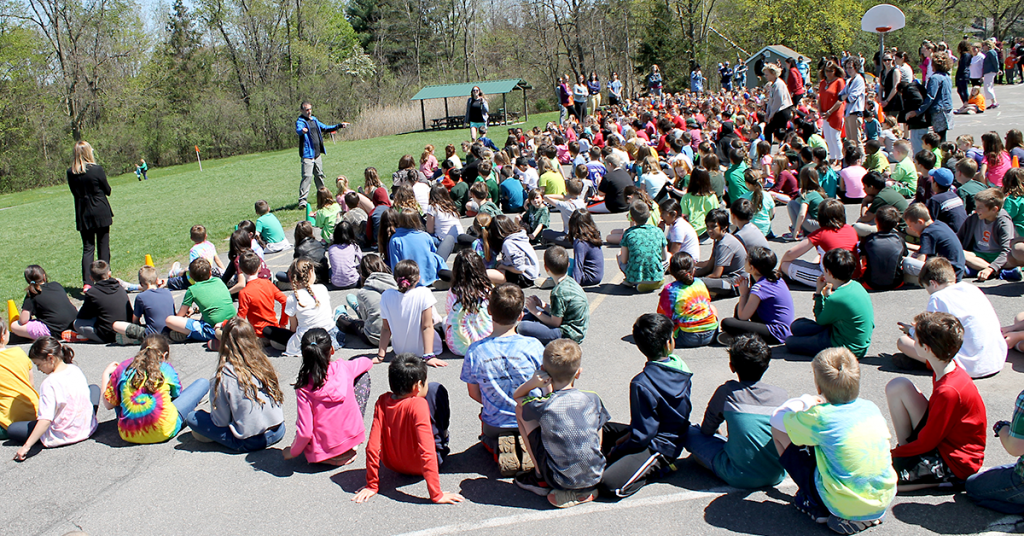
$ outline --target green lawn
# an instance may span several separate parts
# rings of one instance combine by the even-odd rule
[[[202,173],[197,164],[149,169],[149,181],[139,183],[133,173],[108,178],[112,188],[110,199],[115,220],[111,232],[111,254],[115,275],[133,281],[146,253],[152,255],[158,268],[163,272],[176,260],[184,260],[191,245],[188,229],[196,223],[207,226],[210,238],[221,252],[228,246],[225,241],[239,220],[255,218],[253,203],[265,198],[287,229],[304,215],[296,208],[300,166],[296,148],[286,150],[248,155],[204,162]],[[0,228],[4,229],[5,264],[0,271],[0,299],[16,299],[19,306],[24,295],[23,269],[30,263],[44,266],[51,280],[62,282],[73,294],[80,285],[81,240],[75,229],[73,200],[66,186],[60,185],[0,196]],[[329,189],[334,190],[333,177],[344,174],[356,185],[362,185],[363,168],[375,166],[387,182],[402,155],[411,154],[418,159],[425,144],[433,144],[442,160],[444,145],[468,139],[468,130],[421,132],[327,145],[324,165]],[[533,115],[523,127],[530,128],[558,118],[555,113]],[[506,135],[505,127],[493,127],[491,133],[496,145],[502,145]],[[96,147],[98,159],[102,163],[103,147]]]

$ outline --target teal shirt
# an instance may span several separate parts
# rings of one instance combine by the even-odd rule
[[[831,292],[827,299],[817,293],[814,297],[814,308],[815,320],[819,325],[830,326],[831,342],[834,347],[847,347],[858,359],[864,357],[870,345],[874,324],[873,306],[869,295],[859,282],[851,281]]]
[[[1015,196],[1009,196],[1005,198],[1003,209],[1011,217],[1018,237],[1024,237],[1024,198]]]
[[[725,179],[727,190],[727,194],[730,203],[735,200],[740,199],[745,194],[749,192],[746,186],[744,174],[748,167],[744,161],[739,164],[730,166],[725,173]]]
[[[812,190],[802,194],[799,198],[799,203],[808,205],[808,208],[806,218],[816,220],[818,219],[818,208],[824,199],[817,190]]]
[[[728,437],[724,448],[713,459],[713,469],[716,475],[732,486],[749,489],[776,485],[784,479],[786,473],[781,464],[772,437],[770,417],[774,410],[788,399],[786,390],[758,382],[742,382],[731,379],[717,389],[708,404],[700,429],[702,434],[709,436],[716,433],[722,422],[727,423]]]
[[[279,220],[271,212],[259,217],[256,221],[256,234],[262,237],[266,243],[278,243],[286,240],[283,228]]]
[[[758,211],[754,215],[751,221],[761,232],[763,235],[767,236],[771,230],[771,222],[775,207],[774,200],[768,192],[762,192],[762,205]],[[752,192],[748,192],[740,198],[751,200],[752,196]]]
[[[628,249],[628,261],[625,267],[625,281],[629,283],[656,282],[664,280],[663,255],[664,251],[667,246],[667,239],[661,229],[649,224],[628,228],[622,236],[621,247]]]
[[[582,343],[587,331],[589,323],[589,302],[583,289],[573,278],[567,276],[552,288],[550,295],[550,314],[554,317],[560,317],[562,321],[560,328],[563,337],[569,338],[578,343]]]

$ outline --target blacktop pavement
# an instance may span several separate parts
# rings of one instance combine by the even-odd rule
[[[17,447],[7,440],[0,445],[0,535],[61,534],[79,529],[93,535],[142,534],[368,534],[543,533],[750,534],[755,535],[828,534],[789,504],[796,486],[788,479],[775,488],[747,491],[731,488],[683,455],[675,474],[618,503],[607,499],[565,510],[555,510],[542,498],[517,488],[510,479],[499,477],[497,467],[477,441],[479,406],[469,398],[459,376],[462,359],[446,353],[447,368],[430,369],[430,380],[443,383],[452,395],[451,455],[441,470],[441,488],[463,494],[467,501],[457,505],[431,505],[423,480],[382,471],[381,494],[362,506],[349,501],[365,481],[364,456],[345,468],[311,465],[300,459],[284,461],[280,451],[294,438],[295,396],[288,386],[295,381],[300,360],[270,352],[286,393],[284,408],[288,433],[281,443],[264,451],[244,455],[227,454],[214,445],[195,441],[187,428],[165,444],[131,445],[119,439],[112,411],[99,410],[99,428],[94,437],[77,445],[34,452],[26,462],[11,462]],[[639,315],[656,310],[657,294],[638,295],[622,286],[614,259],[617,247],[605,247],[605,283],[588,291],[592,321],[583,347],[583,372],[576,386],[599,393],[614,420],[629,422],[628,382],[645,364],[630,338],[631,325]],[[1003,533],[1012,531],[1020,516],[1006,516],[974,505],[963,493],[925,492],[898,496],[881,526],[872,533],[913,534]],[[884,385],[899,374],[882,354],[896,352],[897,321],[909,321],[928,302],[925,290],[913,287],[872,295],[876,326],[867,356],[861,360],[861,396],[879,406],[887,419]],[[677,350],[694,372],[691,420],[698,422],[715,387],[732,378],[723,347]],[[976,382],[986,403],[989,423],[1011,417],[1014,401],[1024,386],[1024,356],[1012,350],[1001,374]],[[958,116],[955,131],[976,136],[993,129],[1001,133],[1024,124],[1023,86],[999,87],[1001,107],[979,116]],[[814,389],[808,358],[791,355],[782,347],[773,348],[773,361],[763,380],[798,396]],[[174,344],[170,356],[184,383],[213,375],[218,356],[198,343]],[[76,362],[94,384],[107,364],[132,357],[136,348],[75,343]],[[1006,326],[1024,307],[1020,297],[1024,284],[996,281],[979,284]],[[1015,461],[989,436],[984,467],[991,467]],[[812,289],[793,286],[797,316],[812,316]],[[372,401],[388,389],[386,364],[372,369]],[[603,233],[625,225],[625,215],[604,215],[595,217]],[[357,343],[336,353],[338,359],[371,354],[374,350]],[[267,256],[273,270],[282,269],[292,260],[290,251]],[[927,395],[932,390],[929,375],[909,376]],[[780,236],[788,222],[784,211],[778,211],[773,226]],[[732,312],[736,299],[715,301],[720,312]],[[343,304],[345,292],[331,292],[333,305]],[[772,247],[780,257],[789,245],[773,241]],[[434,292],[442,308],[445,292]],[[856,207],[850,206],[847,214],[853,221]],[[545,298],[548,291],[528,290]],[[44,375],[36,373],[37,388]],[[32,259],[13,259],[24,265]],[[364,416],[369,429],[371,413]]]

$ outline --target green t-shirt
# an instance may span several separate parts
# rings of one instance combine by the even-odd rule
[[[818,219],[818,208],[824,199],[818,190],[812,190],[804,193],[798,198],[800,204],[804,204],[808,206],[806,218],[816,220]]]
[[[831,342],[834,347],[847,347],[858,359],[864,357],[870,345],[874,324],[873,306],[869,295],[859,282],[850,281],[832,292],[827,299],[817,293],[814,297],[814,313],[817,324],[830,327]]]
[[[725,180],[729,201],[731,202],[741,198],[745,193],[749,192],[745,182],[744,173],[747,168],[746,162],[743,162],[737,165],[731,165],[725,173]]]
[[[212,326],[234,317],[236,313],[230,292],[224,283],[218,277],[212,277],[205,281],[195,283],[187,289],[182,302],[182,306],[190,306],[194,303],[198,306],[204,322]]]
[[[332,240],[334,228],[338,221],[341,208],[337,203],[331,203],[333,204],[317,210],[315,218],[315,226],[321,230],[321,238],[329,243]]]
[[[836,405],[827,403],[816,405],[804,411],[787,413],[783,418],[786,430],[794,445],[815,447],[816,466],[815,485],[828,510],[843,518],[858,521],[879,519],[895,497],[897,477],[891,462],[888,424],[876,405],[863,399],[857,399],[846,404]]]
[[[892,174],[892,179],[895,183],[894,186],[899,193],[905,197],[912,197],[916,195],[918,176],[915,164],[909,156],[897,164]]]
[[[807,145],[812,148],[816,148],[820,147],[826,149],[828,149],[826,141],[823,137],[817,134],[812,134],[807,140]]]
[[[936,158],[936,161],[932,169],[937,169],[942,167],[942,154],[940,148],[936,147],[932,151]]]
[[[771,229],[771,222],[775,207],[774,199],[766,192],[762,192],[762,205],[758,211],[754,215],[751,221],[766,237]],[[752,199],[752,191],[742,196],[743,199]]]
[[[583,289],[573,278],[567,276],[552,288],[550,295],[550,312],[552,316],[563,318],[560,327],[563,337],[569,338],[578,343],[582,343],[587,331],[589,323],[589,302]]]
[[[1005,199],[1003,208],[1011,218],[1015,227],[1017,236],[1024,237],[1024,198],[1015,196],[1007,196]]]
[[[277,243],[282,242],[286,239],[283,228],[279,220],[270,212],[259,217],[256,221],[256,234],[262,237],[265,243]]]
[[[679,201],[681,211],[680,216],[686,216],[698,237],[705,233],[706,229],[705,218],[707,213],[719,207],[719,200],[716,195],[698,196],[686,193]]]
[[[495,203],[491,201],[487,201],[480,206],[477,213],[483,213],[495,217],[502,214],[501,209]]]
[[[465,206],[468,200],[469,185],[461,180],[455,184],[450,191],[450,196],[460,215],[465,213]]]
[[[908,207],[909,201],[905,198],[891,186],[887,186],[877,193],[869,206],[868,213],[877,214],[880,209],[886,206],[893,206],[902,214]]]
[[[538,188],[544,190],[544,195],[565,195],[565,181],[561,175],[553,171],[548,171],[539,177]]]
[[[863,167],[869,171],[875,171],[883,174],[889,170],[889,163],[881,151],[878,151],[874,154],[865,156]]]
[[[976,180],[971,180],[963,184],[958,186],[957,191],[964,203],[967,214],[972,214],[975,210],[975,205],[974,196],[983,190],[987,189],[986,185]]]

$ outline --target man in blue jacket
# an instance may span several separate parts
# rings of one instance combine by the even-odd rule
[[[639,491],[648,481],[674,469],[673,464],[683,450],[688,432],[691,407],[690,394],[692,373],[681,359],[673,354],[675,346],[672,321],[664,315],[650,313],[640,316],[633,326],[633,338],[638,348],[647,358],[643,371],[636,375],[630,383],[631,424],[608,423],[604,425],[602,447],[607,463],[601,482],[602,493],[619,498],[625,498]]]
[[[321,123],[312,113],[312,106],[310,102],[306,101],[300,105],[301,114],[296,121],[296,132],[299,138],[299,146],[302,165],[299,198],[299,208],[306,208],[311,179],[315,179],[317,189],[324,186],[323,177],[322,156],[325,152],[324,146],[323,133],[329,133],[348,126],[348,123],[341,123],[331,126]]]

